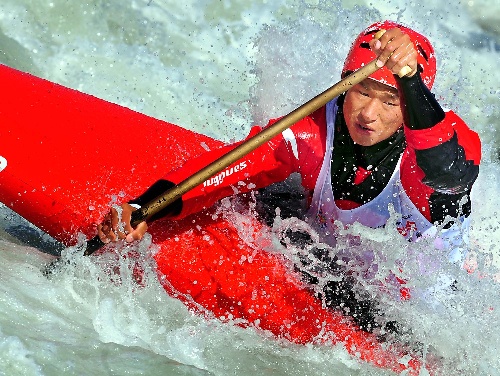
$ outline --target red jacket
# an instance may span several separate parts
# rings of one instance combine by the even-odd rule
[[[296,145],[286,140],[282,133],[258,148],[239,161],[184,195],[182,212],[175,218],[180,218],[209,207],[222,198],[260,188],[285,180],[291,173],[298,172],[301,176],[304,189],[313,192],[324,157],[326,145],[326,121],[325,106],[314,113],[295,124],[290,128],[295,136]],[[406,142],[401,167],[401,176],[402,184],[409,197],[429,221],[433,221],[430,208],[433,196],[443,196],[444,200],[457,201],[457,194],[468,195],[473,182],[477,176],[477,169],[481,156],[480,138],[454,112],[448,111],[444,119],[431,128],[420,130],[413,130],[405,126],[404,130]],[[241,142],[210,151],[198,158],[191,160],[179,169],[168,173],[164,179],[177,184],[240,144]],[[248,138],[260,131],[261,127],[253,127]]]

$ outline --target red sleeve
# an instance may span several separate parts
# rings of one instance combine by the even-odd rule
[[[445,119],[431,128],[420,130],[412,130],[405,127],[405,135],[409,147],[416,150],[421,150],[433,148],[442,144],[451,139],[456,132],[459,143],[465,150],[465,159],[473,161],[477,166],[480,162],[481,158],[481,146],[478,134],[470,129],[462,119],[452,111],[446,112]]]
[[[176,218],[181,218],[209,207],[222,198],[264,187],[277,182],[285,180],[291,173],[298,172],[302,175],[303,185],[307,188],[313,187],[319,171],[325,147],[324,143],[326,132],[325,109],[324,108],[294,124],[291,128],[262,145],[246,156],[227,168],[185,194],[182,198],[183,208],[181,212]],[[206,153],[188,162],[179,169],[171,172],[164,176],[165,180],[178,184],[194,173],[216,160],[243,142],[224,146],[220,148]],[[261,128],[255,125],[246,139],[260,132]],[[277,121],[276,119],[269,122],[268,126]]]
[[[436,195],[441,195],[440,202],[446,202],[447,197],[452,201],[456,201],[458,196],[468,194],[478,174],[478,168],[481,158],[481,146],[479,136],[466,125],[462,119],[450,110],[441,122],[430,128],[415,131],[405,126],[405,133],[407,144],[401,167],[401,175],[402,185],[412,201],[416,206],[431,222],[435,219],[432,214],[432,204],[433,199],[437,202]]]

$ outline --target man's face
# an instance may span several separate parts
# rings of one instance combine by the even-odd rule
[[[367,79],[354,86],[347,92],[343,107],[344,115],[345,119],[350,135],[354,142],[363,146],[370,146],[378,143],[388,138],[396,132],[403,122],[403,117],[400,100],[397,89],[391,87],[370,79]]]

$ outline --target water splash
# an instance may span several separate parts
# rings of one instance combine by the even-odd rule
[[[163,1],[88,1],[76,4],[63,1],[3,0],[0,6],[0,37],[2,62],[166,120],[227,140],[244,138],[252,122],[265,123],[271,117],[283,115],[338,80],[344,56],[354,35],[376,19],[390,18],[414,25],[428,34],[438,50],[439,70],[435,93],[449,107],[460,113],[481,136],[485,145],[485,161],[473,193],[471,246],[477,254],[477,269],[470,275],[450,265],[447,270],[457,278],[457,291],[437,309],[412,302],[398,302],[381,293],[376,284],[361,284],[361,288],[384,302],[385,314],[412,329],[411,336],[443,356],[450,374],[499,374],[497,343],[498,308],[493,297],[498,296],[498,287],[493,277],[499,261],[497,205],[499,173],[498,94],[498,36],[495,4],[480,2],[432,1],[423,3],[386,1],[326,1],[322,0],[257,2]],[[140,374],[219,375],[268,373],[279,374],[351,375],[371,375],[384,373],[350,358],[341,348],[301,347],[275,341],[256,332],[195,317],[179,302],[166,296],[146,259],[144,286],[138,285],[130,269],[130,260],[113,258],[97,260],[74,257],[75,265],[55,280],[47,280],[40,271],[52,257],[24,244],[39,239],[35,246],[45,250],[51,242],[2,207],[1,216],[1,235],[0,342],[5,350],[0,357],[0,370],[14,374],[53,375],[64,373],[81,374]],[[393,257],[404,255],[410,247],[391,231],[374,234],[368,229],[355,228],[363,240],[358,244],[349,243],[350,252],[374,249],[380,267],[374,276],[381,276],[394,266]],[[424,289],[439,281],[437,274],[420,275],[416,258],[407,258],[404,268],[412,276],[411,287]],[[423,243],[412,249],[435,259],[434,248]],[[274,237],[275,251],[282,251],[281,236]],[[304,224],[294,222],[302,230],[308,231]],[[345,233],[345,245],[352,234]]]

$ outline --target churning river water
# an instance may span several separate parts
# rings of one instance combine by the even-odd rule
[[[496,0],[430,0],[426,2],[365,0],[275,0],[271,1],[215,0],[97,0],[79,1],[57,0],[2,0],[0,6],[0,62],[24,71],[226,141],[243,138],[252,124],[265,124],[269,118],[285,114],[338,81],[343,60],[354,37],[368,25],[383,18],[404,22],[427,34],[435,46],[438,60],[438,75],[434,90],[443,105],[458,112],[482,138],[484,155],[480,175],[473,192],[471,247],[477,256],[480,273],[460,276],[461,289],[450,303],[438,310],[418,306],[398,307],[387,305],[401,320],[410,323],[418,340],[437,350],[445,359],[446,373],[464,375],[500,375],[500,323],[499,288],[492,271],[500,254],[500,226],[498,202],[500,195],[500,102],[500,3]],[[139,289],[124,276],[121,285],[109,283],[89,259],[78,260],[79,271],[64,273],[49,281],[40,271],[51,258],[50,252],[59,250],[52,240],[2,205],[0,209],[0,375],[383,375],[383,371],[349,357],[341,348],[290,345],[268,338],[251,329],[243,329],[193,316],[179,301],[167,297],[154,275],[154,265],[150,265],[146,288]],[[379,240],[372,232],[362,228],[358,231],[382,252],[399,254],[402,240],[385,232]],[[422,276],[422,284],[440,276]]]

